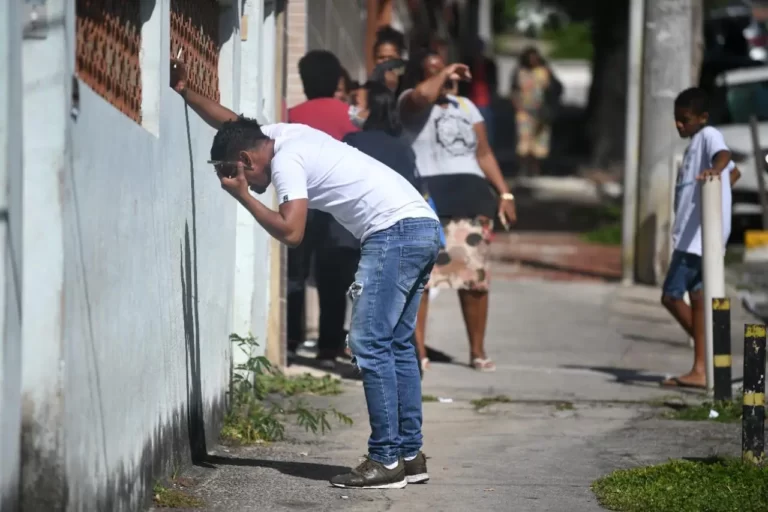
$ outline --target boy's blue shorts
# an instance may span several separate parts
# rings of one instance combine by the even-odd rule
[[[701,290],[703,285],[702,278],[702,260],[701,256],[676,250],[673,253],[668,272],[663,285],[663,295],[669,297],[676,299],[682,299],[686,292],[695,292]]]

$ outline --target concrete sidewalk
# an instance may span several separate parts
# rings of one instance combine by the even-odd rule
[[[582,282],[496,281],[493,286],[487,348],[498,365],[497,373],[481,374],[467,368],[468,351],[457,300],[453,294],[441,293],[433,302],[428,333],[429,344],[454,360],[435,364],[424,379],[424,394],[453,399],[451,403],[425,403],[425,447],[432,479],[427,485],[413,485],[398,491],[355,491],[330,488],[328,478],[357,463],[366,450],[367,418],[360,382],[349,381],[340,397],[316,399],[317,403],[331,403],[355,419],[353,427],[337,427],[327,436],[316,437],[291,429],[292,441],[268,446],[216,450],[210,468],[196,467],[185,475],[194,484],[189,491],[205,500],[209,510],[234,511],[469,511],[585,511],[600,510],[590,490],[590,482],[614,469],[682,457],[703,457],[739,453],[740,425],[678,422],[660,419],[651,402],[682,396],[689,399],[699,396],[661,389],[656,382],[664,376],[688,370],[693,358],[685,337],[660,309],[657,290]],[[514,403],[492,406],[478,413],[469,400],[504,394]],[[737,309],[733,315],[734,334],[748,318]],[[734,376],[740,376],[741,358],[736,356]],[[740,337],[733,337],[735,347],[740,347]]]

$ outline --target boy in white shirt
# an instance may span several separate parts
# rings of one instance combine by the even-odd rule
[[[440,242],[440,225],[436,215],[418,191],[402,176],[382,163],[322,132],[302,124],[277,124],[262,126],[187,88],[185,65],[175,60],[171,70],[171,85],[204,120],[218,130],[211,149],[211,159],[223,188],[239,202],[271,236],[289,246],[296,246],[303,240],[308,208],[327,212],[361,241],[361,255],[354,281],[349,291],[353,304],[348,343],[361,371],[371,427],[367,459],[351,472],[334,477],[330,482],[337,487],[389,489],[405,487],[407,483],[420,483],[429,479],[422,447],[422,404],[419,365],[412,340],[421,297],[438,254]],[[271,210],[249,192],[263,193],[274,184],[279,204],[278,211]]]
[[[694,340],[694,363],[691,371],[684,375],[664,380],[662,386],[704,388],[706,384],[704,317],[705,307],[702,286],[702,209],[701,183],[721,175],[722,189],[723,243],[727,242],[731,229],[731,187],[741,175],[731,160],[731,153],[726,145],[722,134],[715,127],[707,126],[708,116],[708,99],[705,91],[696,87],[681,92],[675,100],[674,111],[676,126],[681,137],[691,139],[678,173],[675,194],[675,216],[672,233],[674,251],[663,287],[662,303],[683,328]],[[683,299],[686,292],[690,294],[691,306],[687,305]]]

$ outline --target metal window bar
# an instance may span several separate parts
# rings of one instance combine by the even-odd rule
[[[76,70],[78,77],[97,93],[127,116],[137,122],[141,122],[142,87],[140,61],[141,33],[140,2],[136,1],[108,0],[76,0]]]
[[[180,49],[184,49],[182,60],[187,64],[188,76],[187,87],[196,92],[218,102],[220,98],[219,81],[219,56],[220,50],[219,27],[220,17],[218,1],[214,0],[171,0],[171,56],[177,56]]]

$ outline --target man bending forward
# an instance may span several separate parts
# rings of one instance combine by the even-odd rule
[[[308,207],[327,212],[362,242],[361,256],[354,282],[349,292],[354,302],[348,343],[362,373],[371,429],[367,459],[350,473],[334,477],[330,482],[337,487],[373,488],[402,488],[408,483],[424,482],[428,479],[425,458],[422,452],[422,415],[420,373],[412,338],[421,296],[438,253],[439,243],[439,223],[433,211],[414,187],[389,167],[320,131],[299,124],[277,124],[261,126],[255,121],[236,115],[224,107],[186,88],[183,64],[176,62],[173,67],[171,85],[201,117],[218,130],[211,149],[211,157],[223,188],[247,209],[269,234],[286,245],[295,246],[303,239]],[[272,183],[279,199],[279,212],[269,209],[251,195],[249,189],[261,195]]]

